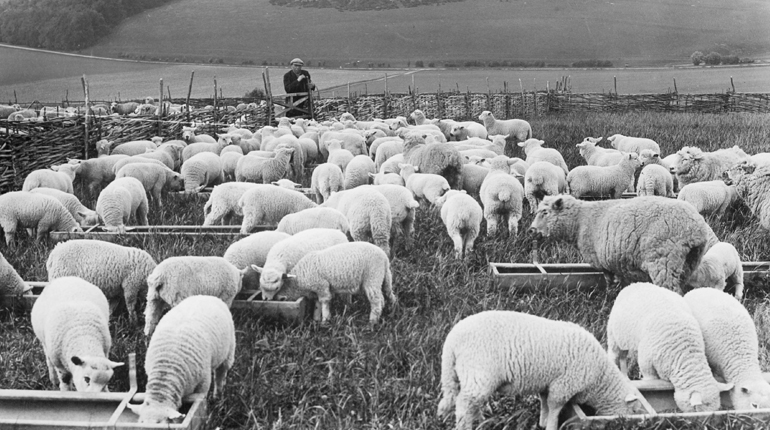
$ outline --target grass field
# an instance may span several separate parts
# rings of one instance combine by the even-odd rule
[[[408,250],[398,246],[392,263],[394,286],[401,305],[396,309],[386,308],[380,326],[367,329],[368,306],[362,297],[355,298],[350,308],[334,301],[332,323],[326,328],[311,322],[298,326],[285,326],[239,310],[234,313],[237,335],[236,365],[229,374],[223,398],[212,401],[209,428],[307,429],[447,429],[451,426],[436,419],[435,412],[439,397],[440,353],[444,338],[452,326],[463,317],[488,309],[514,310],[579,323],[605,343],[606,320],[618,290],[600,288],[571,292],[554,289],[525,294],[492,286],[487,270],[488,262],[529,262],[534,236],[526,231],[533,219],[525,205],[518,235],[510,238],[479,235],[474,251],[467,261],[454,260],[451,243],[437,213],[421,207],[417,217],[415,247]],[[633,113],[548,116],[531,120],[534,134],[562,152],[570,168],[583,163],[573,145],[587,137],[618,133],[647,136],[659,142],[664,155],[689,144],[709,150],[738,144],[749,153],[766,151],[770,125],[764,115],[737,114],[723,115]],[[0,311],[0,388],[51,390],[42,350],[33,335],[27,314]],[[739,213],[732,217],[708,220],[719,239],[734,244],[744,261],[770,261],[768,234],[753,218]],[[496,395],[483,410],[483,429],[535,428],[538,416],[537,396],[504,397]],[[125,240],[121,243],[145,249],[159,261],[174,255],[222,255],[231,242],[224,239],[155,237],[139,241]],[[746,280],[745,305],[759,326],[760,360],[764,370],[770,370],[770,286],[765,278]],[[46,280],[45,260],[53,245],[33,242],[25,237],[17,250],[0,249],[25,280]],[[114,343],[111,358],[123,361],[129,352],[138,352],[140,392],[147,379],[142,367],[145,345],[140,330],[129,326],[125,316],[117,317],[112,328]],[[150,224],[202,224],[204,198],[167,200],[167,207],[151,212]],[[540,262],[581,262],[577,250],[549,239],[539,244]],[[705,426],[678,421],[649,420],[635,428],[701,429]],[[756,428],[757,423],[743,416],[711,422],[704,428]],[[127,390],[127,373],[122,368],[114,376],[112,391]],[[92,197],[83,200],[91,208],[94,202]],[[621,422],[616,428],[629,428]]]

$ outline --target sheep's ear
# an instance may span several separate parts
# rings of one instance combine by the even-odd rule
[[[263,268],[260,267],[256,265],[252,264],[250,267],[256,272],[261,274],[263,272]]]
[[[144,404],[135,405],[133,404],[127,403],[126,405],[133,413],[137,415],[141,415],[142,411],[144,408]]]
[[[109,367],[115,369],[113,368],[119,367],[124,365],[124,363],[122,362],[118,362],[108,361],[108,363]]]
[[[581,142],[581,143],[576,144],[576,147],[581,148],[586,147],[585,142]]]
[[[368,176],[371,178],[375,178],[376,176],[377,175],[370,172],[368,172]]]
[[[630,403],[634,401],[638,400],[638,396],[635,396],[637,395],[633,393],[629,393],[625,398],[625,402]]]
[[[72,356],[71,358],[71,362],[76,365],[78,366],[82,366],[84,363],[84,362],[80,357],[76,356]]]
[[[702,395],[698,392],[696,391],[691,394],[690,399],[690,405],[694,407],[701,406],[702,406]]]
[[[720,392],[729,391],[734,387],[734,383],[730,382],[731,383],[723,383],[717,382],[717,387]]]
[[[296,275],[291,274],[287,274],[285,272],[282,276],[283,279],[296,279]]]
[[[281,185],[277,182],[271,182],[272,185],[278,186]]]
[[[563,198],[561,197],[559,197],[552,203],[551,208],[555,210],[561,210],[563,207]]]
[[[660,158],[660,154],[656,153],[652,155],[652,158]]]
[[[419,167],[417,166],[413,166],[414,171],[417,172],[419,171]]]

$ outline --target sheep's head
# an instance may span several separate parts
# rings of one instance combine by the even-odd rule
[[[644,149],[639,153],[639,158],[642,166],[645,166],[649,164],[660,164],[660,154],[650,149]]]
[[[554,224],[564,211],[572,206],[577,202],[574,197],[567,195],[558,195],[556,196],[545,196],[537,208],[536,216],[531,225],[529,231],[543,236],[547,237],[553,232]]]
[[[465,130],[465,126],[460,124],[454,124],[450,129],[450,136],[455,137],[459,135]]]
[[[120,362],[113,362],[103,357],[81,356],[72,356],[70,360],[74,366],[68,366],[72,376],[72,381],[77,391],[86,392],[100,392],[105,390],[113,374],[113,369],[124,364]]]
[[[147,396],[144,403],[140,405],[127,404],[127,407],[133,412],[139,416],[138,423],[156,424],[161,423],[181,423],[185,417],[185,415],[180,413],[174,408],[170,406],[162,404],[156,404],[156,402]]]
[[[408,133],[404,138],[404,152],[405,154],[408,150],[417,146],[426,144],[425,138],[422,134],[418,133]]]
[[[100,140],[96,143],[98,156],[104,156],[109,155],[112,143],[106,139],[101,139],[103,140]]]
[[[342,149],[342,141],[338,139],[329,139],[327,142],[327,150],[330,152],[336,150]]]
[[[293,181],[284,178],[277,181],[271,182],[272,185],[275,185],[284,188],[293,190],[297,188],[301,188],[301,184],[295,183]]]
[[[93,226],[99,224],[99,218],[98,214],[94,211],[89,209],[85,209],[77,212],[81,218],[80,223],[81,227],[86,226]]]
[[[354,121],[356,120],[354,116],[350,113],[348,112],[344,112],[346,113],[341,114],[339,121],[341,122],[348,121]]]
[[[611,146],[616,149],[617,149],[618,141],[624,136],[620,134],[616,134],[607,138],[607,141],[609,141]]]
[[[182,141],[183,139],[186,143],[190,143],[195,136],[195,134],[196,128],[192,127],[183,127],[182,136]]]
[[[508,173],[510,172],[510,165],[515,164],[516,160],[511,159],[504,155],[500,155],[493,158],[487,160],[489,163],[491,171],[499,170]]]
[[[545,142],[542,140],[531,138],[517,144],[520,147],[524,148],[525,154],[529,154],[533,149],[540,148]]]
[[[687,174],[691,170],[699,163],[702,158],[703,154],[699,149],[695,148],[684,148],[686,149],[690,149],[690,151],[680,150],[677,154],[681,156],[681,157],[674,166],[673,169],[674,173],[679,175],[683,175]]]
[[[579,153],[584,159],[586,156],[586,154],[590,152],[595,148],[596,144],[600,138],[597,139],[588,137],[589,138],[585,138],[583,142],[576,144],[576,147],[579,148]]]
[[[742,178],[746,175],[754,173],[756,166],[754,163],[748,161],[744,161],[740,163],[735,165],[723,173],[722,177],[724,181],[727,185],[732,185],[740,182],[741,178]]]
[[[415,121],[415,123],[423,121],[426,118],[424,114],[421,110],[417,109],[410,114],[410,118]]]
[[[290,275],[272,268],[265,269],[255,265],[251,265],[251,268],[260,274],[260,289],[262,294],[263,300],[272,300],[281,289],[287,280],[295,277],[294,275]]]
[[[494,118],[493,114],[489,111],[483,111],[478,117],[480,121],[485,122],[489,119],[490,120],[494,120]]]
[[[184,178],[181,174],[176,172],[172,172],[171,176],[169,177],[166,185],[167,187],[167,191],[172,192],[176,192],[184,190]]]
[[[709,384],[695,388],[674,390],[674,399],[678,408],[684,412],[705,412],[718,410],[720,406],[720,391],[728,391],[732,389],[733,383],[720,383],[713,380],[713,385]]]
[[[730,392],[731,401],[735,410],[746,410],[770,408],[770,385],[764,379],[756,379],[737,383]]]
[[[641,166],[641,162],[637,153],[633,152],[623,153],[624,156],[620,164],[626,165],[630,165],[636,170]]]

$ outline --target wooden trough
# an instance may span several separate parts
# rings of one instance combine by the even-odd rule
[[[130,390],[125,393],[101,392],[97,393],[25,390],[0,390],[0,428],[11,428],[19,430],[58,429],[168,429],[201,430],[205,428],[208,414],[205,394],[195,394],[184,398],[180,412],[186,415],[180,424],[137,424],[138,416],[126,407],[127,403],[140,404],[144,399],[144,393],[137,393],[135,353],[129,356],[129,376]]]
[[[743,415],[759,420],[767,421],[770,416],[770,409],[757,409],[738,411],[734,410],[728,392],[721,392],[721,410],[712,412],[690,412],[686,413],[678,412],[674,399],[674,390],[671,383],[661,380],[636,380],[632,382],[644,397],[641,401],[648,413],[644,414],[622,416],[595,416],[578,404],[570,403],[565,407],[560,416],[560,428],[576,429],[581,428],[600,428],[604,425],[614,420],[623,419],[631,425],[655,418],[683,419],[689,421],[700,422],[709,420],[713,427],[715,419],[729,415]],[[763,377],[770,383],[770,373],[764,373]]]
[[[73,232],[55,231],[50,233],[50,239],[56,242],[72,239],[95,239],[113,242],[120,237],[124,237],[171,236],[175,235],[196,236],[206,235],[207,236],[248,236],[240,233],[241,225],[212,226],[164,225],[155,225],[153,226],[130,226],[126,227],[126,233],[120,233],[106,230],[103,226],[94,226],[89,228],[82,232]],[[275,230],[276,227],[271,225],[258,225],[251,232],[256,232],[270,230]]]

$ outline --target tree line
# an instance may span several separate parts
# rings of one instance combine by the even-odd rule
[[[125,19],[142,11],[160,6],[174,0],[16,0],[0,3],[0,42],[43,49],[60,50],[80,50],[95,44],[110,33],[112,28]]]

